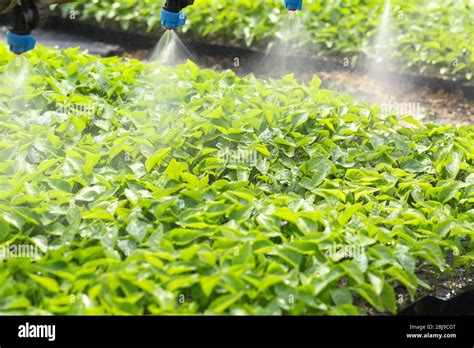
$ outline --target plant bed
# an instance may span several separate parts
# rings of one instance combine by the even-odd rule
[[[23,93],[15,94],[4,85],[0,92],[0,246],[6,248],[21,244],[34,244],[40,251],[35,260],[6,258],[0,271],[0,312],[11,314],[233,314],[288,315],[307,314],[354,315],[398,312],[397,289],[402,286],[412,300],[433,287],[416,274],[430,266],[449,274],[459,267],[472,268],[474,248],[474,127],[422,125],[411,117],[381,116],[376,106],[355,101],[351,97],[320,88],[321,81],[316,77],[307,85],[296,82],[290,75],[278,80],[264,80],[249,76],[241,78],[229,71],[221,73],[201,69],[191,63],[176,68],[117,58],[102,59],[73,50],[60,51],[41,48],[27,55],[33,68]],[[0,45],[0,73],[5,73],[6,65],[13,57]]]

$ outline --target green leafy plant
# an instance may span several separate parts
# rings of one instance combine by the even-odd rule
[[[0,268],[0,312],[6,314],[89,314],[139,315],[162,314],[309,314],[358,315],[373,311],[393,313],[397,312],[397,293],[407,292],[412,299],[431,286],[423,274],[432,267],[443,273],[472,265],[474,220],[474,128],[420,124],[408,115],[382,117],[375,106],[359,103],[348,96],[319,88],[321,82],[316,76],[309,85],[298,84],[290,74],[281,80],[264,80],[201,69],[190,62],[177,68],[117,58],[98,58],[73,49],[62,51],[40,48],[28,54],[32,72],[21,94],[3,86],[0,91],[0,248],[26,244],[38,247],[36,260],[5,257]],[[4,73],[13,56],[0,46],[0,73]],[[453,255],[452,262],[445,261],[447,252]]]

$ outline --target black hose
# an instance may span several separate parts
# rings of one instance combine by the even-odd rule
[[[164,9],[171,12],[175,13],[179,13],[182,9],[193,4],[194,4],[194,0],[167,0],[164,6]]]
[[[38,9],[35,4],[32,0],[23,0],[21,5],[16,5],[13,11],[13,24],[10,29],[12,33],[20,35],[28,35],[38,26],[40,19],[40,15]]]

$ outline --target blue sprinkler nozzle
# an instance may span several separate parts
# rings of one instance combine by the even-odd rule
[[[18,54],[22,54],[27,52],[35,48],[36,44],[36,40],[35,36],[30,34],[24,35],[15,34],[8,30],[7,35],[7,41],[10,49],[12,53]]]
[[[169,29],[175,29],[182,26],[186,23],[186,16],[182,11],[178,12],[172,12],[162,8],[161,11],[161,23],[164,28]]]
[[[285,5],[287,9],[291,11],[302,10],[302,4],[303,0],[285,0]]]

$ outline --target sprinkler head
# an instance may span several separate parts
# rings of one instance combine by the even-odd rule
[[[164,6],[161,11],[161,22],[164,28],[169,29],[175,29],[182,26],[186,23],[186,15],[181,11],[186,7],[194,4],[194,0],[167,0]]]
[[[44,18],[45,12],[45,8],[36,4],[34,0],[23,0],[13,7],[13,22],[7,33],[7,41],[11,51],[16,54],[20,54],[25,53],[35,48],[36,42],[36,38],[31,33],[35,28],[39,26]]]
[[[186,23],[186,15],[181,11],[176,13],[174,12],[169,11],[162,7],[161,12],[161,23],[164,28],[170,30],[175,29],[182,26]]]
[[[15,34],[8,30],[7,35],[7,41],[11,52],[18,55],[25,53],[35,48],[36,44],[36,40],[35,36],[30,34],[24,35]]]
[[[293,11],[302,10],[302,4],[303,0],[285,0],[285,5],[288,10]]]

